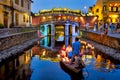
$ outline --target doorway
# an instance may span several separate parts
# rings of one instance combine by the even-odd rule
[[[6,12],[4,12],[4,27],[7,28],[8,28],[8,13]]]

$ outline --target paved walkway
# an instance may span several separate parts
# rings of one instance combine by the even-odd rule
[[[120,33],[111,33],[110,30],[109,30],[107,35],[113,37],[120,38]],[[87,30],[94,33],[102,34],[101,33],[100,31],[99,31]]]

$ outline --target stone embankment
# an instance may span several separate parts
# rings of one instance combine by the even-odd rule
[[[15,46],[9,48],[2,51],[0,51],[0,60],[0,64],[3,64],[1,62],[2,62],[8,59],[9,61],[9,57],[10,58],[14,57],[18,55],[24,51],[28,49],[34,45],[38,43],[35,43],[40,39],[36,38],[31,40],[25,41],[25,42]]]
[[[120,37],[109,36],[107,35],[102,36],[98,33],[93,32],[89,31],[86,31],[82,30],[82,40],[83,40],[91,44],[96,48],[102,52],[106,54],[107,54],[115,59],[120,61]]]
[[[18,27],[14,28],[8,28],[0,29],[0,36],[3,36],[12,34],[24,32],[34,31],[38,28],[32,27]]]
[[[5,36],[1,37],[0,38],[0,51],[3,50],[4,50],[13,46],[17,45],[26,41],[29,40],[33,39],[37,37],[37,32],[35,31],[31,31],[31,32],[17,33]]]
[[[37,34],[37,30],[34,29],[30,31],[25,32],[27,31],[24,32],[24,31],[17,33],[9,34],[0,36],[0,63],[5,60],[22,52],[26,49],[30,47],[31,46],[32,46],[40,39]]]

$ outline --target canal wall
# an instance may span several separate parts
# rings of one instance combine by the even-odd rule
[[[0,36],[0,51],[4,50],[19,44],[25,42],[25,41],[33,39],[37,37],[37,31],[31,31],[29,32],[25,32],[12,34],[4,36]]]
[[[117,50],[120,50],[120,37],[116,37],[107,35],[100,36],[102,35],[99,33],[88,31],[82,30],[82,38],[83,38],[94,41],[100,44],[113,48]]]
[[[33,31],[37,30],[37,27],[18,27],[14,28],[6,28],[0,29],[0,36],[3,36],[12,34],[24,32]]]
[[[12,59],[17,56],[24,52],[26,50],[30,48],[36,44],[38,43],[36,42],[40,39],[38,38],[33,38],[35,39],[28,40],[22,43],[15,46],[9,48],[2,51],[0,51],[0,65],[4,63],[2,62],[6,63],[5,62],[10,60],[11,59]]]
[[[38,43],[37,42],[41,37],[38,36],[38,33],[36,28],[24,28],[26,29],[20,28],[16,28],[14,29],[1,29],[0,32],[1,33],[0,36],[0,64],[4,61],[6,61],[12,58],[13,57],[17,56],[17,55],[22,53],[24,51],[28,49],[34,45]]]
[[[90,32],[92,31],[86,31],[82,30],[81,33],[82,31],[82,36],[81,40],[85,41],[90,44],[91,44],[98,50],[102,52],[115,59],[120,61],[120,38],[118,37],[119,38],[115,37],[106,35],[102,36],[101,37],[100,33]]]

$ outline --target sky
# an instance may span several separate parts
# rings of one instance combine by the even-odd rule
[[[78,9],[82,11],[86,12],[89,7],[94,5],[96,2],[96,0],[32,0],[33,2],[31,6],[31,10],[33,13],[37,13],[40,11],[38,10],[48,9],[52,9],[53,7],[60,8],[58,7],[73,9]],[[87,6],[86,7],[86,8],[83,7]]]

